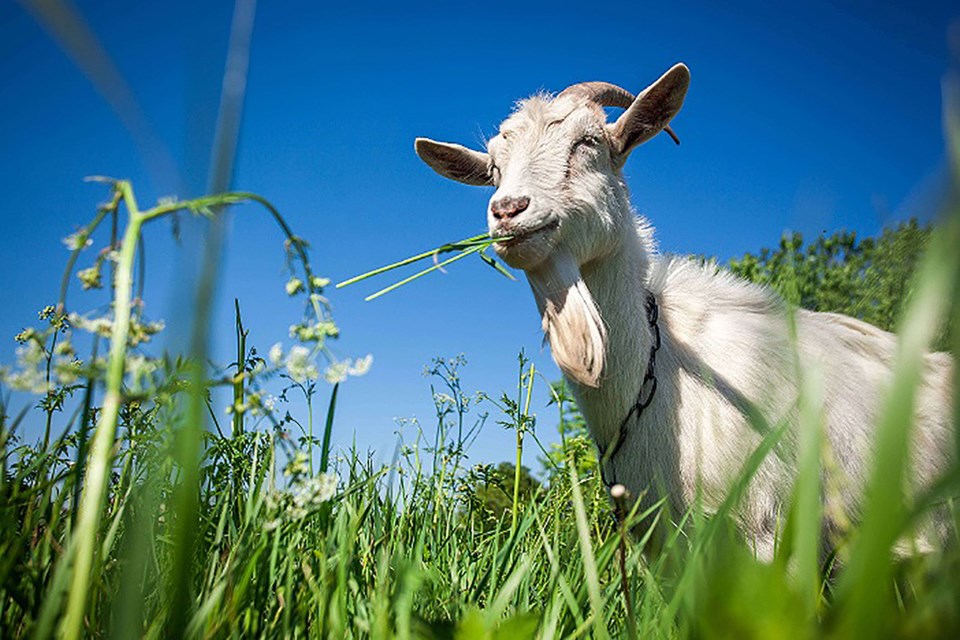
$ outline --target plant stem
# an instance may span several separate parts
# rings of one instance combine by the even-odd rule
[[[394,269],[402,267],[438,254],[454,250],[468,248],[472,245],[479,244],[485,246],[493,242],[488,234],[482,234],[443,246],[436,249],[430,250],[405,259],[373,270],[346,280],[335,285],[335,288],[341,288]]]
[[[89,585],[97,581],[91,578],[94,567],[97,534],[99,529],[118,417],[122,399],[121,390],[123,379],[131,310],[132,273],[138,238],[144,219],[139,212],[130,184],[120,180],[115,186],[121,193],[129,214],[129,219],[121,248],[114,287],[114,317],[108,363],[104,401],[93,437],[80,504],[77,528],[72,537],[72,573],[66,613],[60,631],[61,637],[71,640],[81,637]],[[69,554],[63,560],[70,562]]]
[[[241,409],[244,401],[244,379],[246,352],[246,341],[247,333],[244,329],[238,299],[235,299],[235,321],[237,345],[237,352],[236,375],[233,386],[234,394],[233,435],[235,437],[242,434],[244,429],[244,413]]]
[[[519,494],[523,445],[523,437],[526,426],[526,419],[529,414],[529,410],[532,394],[532,390],[535,372],[535,365],[531,363],[528,375],[527,393],[523,410],[518,416],[518,423],[516,431],[516,447],[515,470],[512,511],[512,519],[511,532],[515,534],[518,516]],[[521,390],[523,377],[521,376]]]
[[[483,249],[485,245],[475,245],[456,255],[408,277],[375,293],[368,296],[363,300],[370,301],[398,288],[433,271],[437,270]]]

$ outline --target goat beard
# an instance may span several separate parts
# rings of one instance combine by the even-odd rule
[[[549,258],[535,269],[526,272],[542,318],[542,326],[550,345],[553,358],[563,373],[578,383],[590,387],[598,387],[605,363],[607,333],[597,305],[582,277],[577,261],[570,254],[558,254]]]

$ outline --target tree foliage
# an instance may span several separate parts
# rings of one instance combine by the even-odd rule
[[[467,499],[471,505],[471,512],[479,516],[480,523],[491,528],[511,513],[513,502],[513,490],[516,468],[512,462],[502,462],[496,465],[479,465],[469,471],[465,488]],[[540,488],[540,482],[533,476],[528,467],[520,466],[519,498],[523,504],[528,504]]]
[[[868,237],[860,239],[854,231],[838,231],[829,236],[821,234],[812,242],[805,244],[801,233],[785,233],[776,249],[763,249],[756,255],[748,253],[741,258],[729,260],[729,269],[735,274],[752,282],[772,287],[790,304],[810,310],[842,313],[865,321],[887,331],[895,331],[901,314],[912,292],[914,274],[931,235],[932,227],[912,219],[887,228],[876,238]],[[936,346],[945,349],[946,337],[942,334]]]

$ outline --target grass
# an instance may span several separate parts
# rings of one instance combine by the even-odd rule
[[[960,632],[960,545],[899,560],[890,550],[934,507],[952,504],[960,485],[957,467],[919,497],[904,497],[909,427],[922,355],[945,318],[960,326],[960,212],[953,202],[920,270],[914,297],[901,329],[895,377],[879,429],[876,459],[859,525],[846,531],[837,550],[842,566],[820,565],[824,451],[821,406],[824,391],[816,370],[802,373],[796,483],[774,562],[760,564],[736,533],[731,514],[766,455],[779,455],[786,426],[755,420],[764,440],[748,459],[718,513],[668,513],[661,500],[646,510],[606,493],[598,473],[592,443],[567,424],[570,414],[563,390],[543,383],[556,400],[562,444],[544,453],[545,479],[536,491],[520,493],[520,458],[531,440],[538,445],[529,401],[540,378],[521,356],[518,380],[498,399],[468,396],[459,385],[460,360],[438,360],[431,369],[437,420],[429,430],[410,423],[392,463],[380,466],[355,451],[331,451],[339,380],[363,373],[368,361],[336,361],[325,344],[339,333],[323,294],[328,282],[312,271],[305,245],[270,203],[254,193],[222,193],[230,179],[240,100],[225,100],[210,196],[140,208],[129,182],[105,179],[110,195],[89,224],[73,236],[58,303],[40,312],[41,326],[19,333],[18,365],[2,374],[7,388],[36,393],[40,401],[13,408],[23,396],[0,392],[0,635],[14,637],[347,637],[400,638],[957,637]],[[254,203],[277,221],[293,271],[285,289],[305,302],[292,349],[258,353],[235,305],[236,360],[215,369],[205,365],[203,290],[198,297],[195,343],[189,356],[150,354],[149,341],[163,326],[143,316],[144,233],[152,221],[180,211],[217,221],[224,209]],[[469,445],[486,423],[484,411],[495,411],[516,434],[516,466],[506,491],[511,507],[493,518],[477,495],[484,469],[467,466]],[[433,258],[434,264],[371,295],[370,300],[472,254],[503,270],[486,252],[493,240],[481,234],[425,252],[346,281],[339,287]],[[94,316],[74,313],[67,299],[74,276],[85,289],[107,286],[112,305]],[[960,124],[947,120],[947,140],[958,185]],[[229,424],[221,424],[213,390],[230,391]],[[95,240],[104,244],[89,267],[75,271],[83,250]],[[305,414],[290,416],[281,403],[296,394],[305,398]],[[238,38],[233,68],[245,65],[245,38]],[[29,440],[23,432],[39,422],[43,436]],[[960,354],[960,332],[954,332],[952,352]]]
[[[518,461],[527,433],[535,437],[529,410],[537,372],[521,357],[516,392],[472,402],[459,385],[458,360],[435,363],[437,422],[433,430],[413,429],[392,463],[379,467],[356,452],[331,452],[337,381],[363,365],[331,361],[324,342],[338,333],[321,294],[326,281],[312,272],[304,245],[267,201],[253,194],[233,193],[140,209],[129,182],[106,180],[112,194],[90,224],[69,240],[68,278],[101,223],[127,213],[121,242],[112,236],[94,266],[113,265],[112,311],[97,319],[68,312],[65,285],[58,305],[40,314],[47,326],[21,333],[21,366],[4,374],[8,384],[40,392],[40,403],[13,414],[8,393],[0,412],[0,593],[2,629],[12,637],[254,636],[523,638],[584,637],[852,637],[944,635],[960,630],[960,566],[956,548],[896,561],[890,550],[929,506],[957,494],[957,470],[927,495],[909,504],[903,497],[908,429],[922,353],[947,313],[956,314],[958,216],[950,216],[927,255],[899,345],[896,385],[888,397],[862,527],[848,532],[844,567],[832,579],[819,563],[821,493],[821,390],[816,372],[805,372],[795,500],[789,508],[777,560],[759,564],[735,534],[729,514],[765,456],[776,450],[785,428],[760,424],[766,434],[718,514],[669,514],[657,506],[641,513],[622,501],[615,509],[601,484],[590,444],[575,434],[549,453],[545,483],[521,500],[519,464],[510,490],[511,508],[492,521],[476,497],[476,471],[465,462],[469,444],[483,425],[482,411],[497,411],[517,434]],[[297,272],[285,287],[305,300],[297,347],[262,358],[254,349],[236,306],[237,361],[211,372],[187,358],[149,357],[143,344],[158,327],[142,317],[134,267],[145,224],[178,210],[213,217],[224,207],[253,201],[276,218]],[[210,389],[231,389],[230,429],[199,429],[198,457],[184,457],[182,441],[196,397],[214,415]],[[267,391],[278,387],[308,399],[306,417],[280,416]],[[44,438],[28,443],[19,435],[31,411],[42,413]],[[314,434],[314,398],[328,395],[321,436]],[[92,353],[81,360],[74,349],[90,331]],[[484,244],[477,238],[450,246],[462,252]],[[561,423],[567,416],[560,393],[552,387]],[[91,288],[99,280],[88,272],[80,281]],[[110,346],[106,359],[96,353],[106,339]],[[324,373],[335,381],[329,388],[317,383]],[[657,553],[643,553],[656,540]]]

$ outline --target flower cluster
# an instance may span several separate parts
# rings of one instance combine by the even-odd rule
[[[102,288],[101,271],[101,262],[97,261],[92,267],[78,271],[77,276],[80,281],[82,289],[86,290],[93,289],[98,289]]]
[[[63,239],[64,244],[68,250],[73,251],[81,250],[92,245],[92,241],[89,237],[87,229],[84,228],[70,235]]]
[[[153,336],[162,331],[165,327],[164,321],[144,322],[136,315],[131,315],[128,332],[128,345],[132,347],[138,346],[142,343],[150,341]],[[75,313],[70,313],[68,317],[70,325],[78,329],[106,338],[110,338],[113,330],[113,319],[107,316],[88,318]]]
[[[330,364],[324,374],[325,379],[332,384],[338,383],[344,381],[348,376],[357,377],[364,375],[368,372],[372,365],[373,357],[371,353],[355,360],[346,359]]]
[[[259,416],[271,413],[275,410],[276,398],[273,396],[260,391],[255,391],[245,395],[245,401],[236,401],[232,404],[227,406],[226,411],[228,415],[236,413],[241,415],[248,412],[254,416]]]
[[[266,507],[274,516],[264,524],[264,528],[269,531],[277,528],[285,521],[299,521],[316,511],[321,506],[335,497],[340,478],[334,473],[323,473],[312,477],[308,474],[306,453],[298,452],[288,466],[288,471],[293,463],[299,465],[296,476],[287,489],[271,491],[266,497]]]
[[[290,326],[289,333],[291,338],[296,339],[301,342],[312,342],[323,343],[326,337],[339,337],[339,330],[335,323],[331,320],[320,320],[316,322],[303,322]]]
[[[79,378],[84,364],[77,358],[70,340],[69,326],[64,316],[56,312],[54,307],[48,306],[38,313],[39,318],[47,322],[49,326],[42,331],[32,327],[25,328],[14,337],[19,344],[16,350],[17,363],[14,370],[4,369],[0,371],[0,379],[14,390],[37,394],[46,394],[51,392],[58,386],[70,385]]]
[[[285,354],[281,343],[276,343],[269,351],[268,358],[272,366],[284,369],[287,376],[295,382],[302,384],[308,381],[317,380],[320,376],[320,370],[315,361],[316,352],[301,345],[295,345]],[[348,376],[358,377],[366,374],[372,366],[373,356],[369,354],[356,360],[348,359],[336,361],[327,366],[323,374],[326,381],[332,384],[344,381]]]

